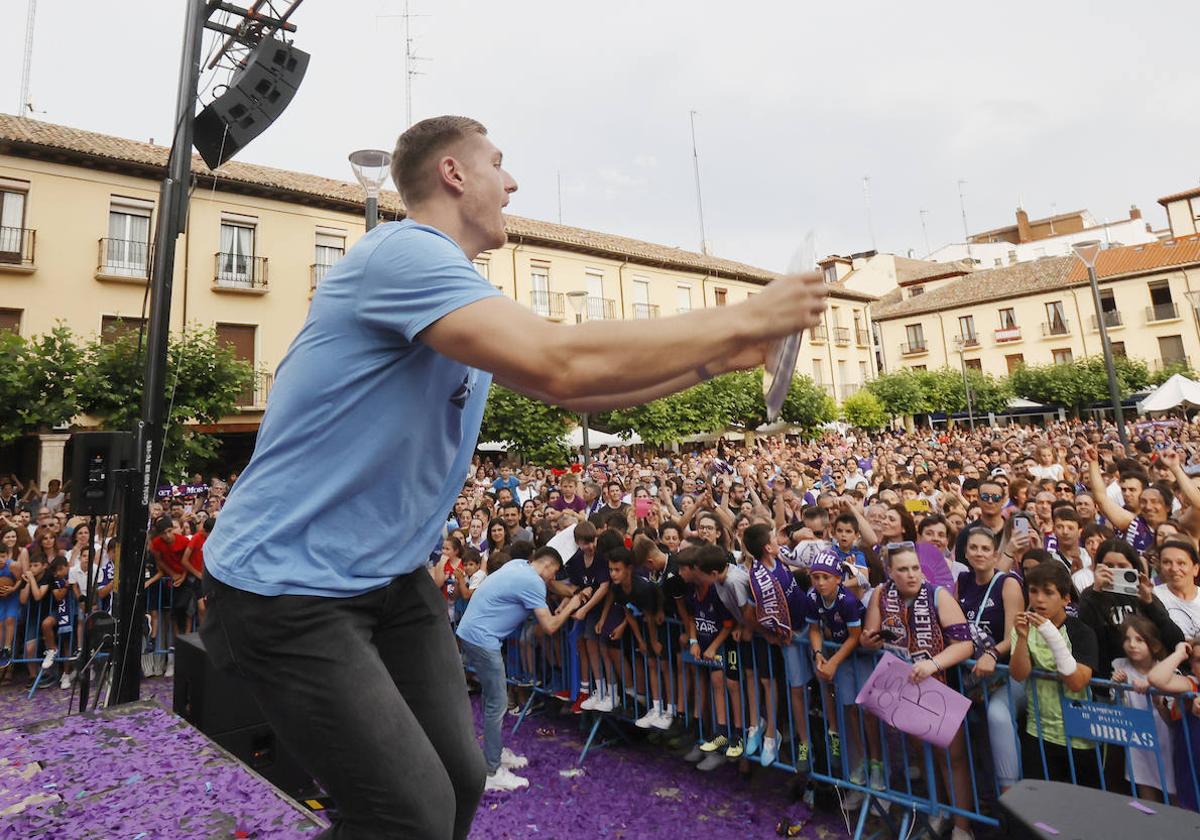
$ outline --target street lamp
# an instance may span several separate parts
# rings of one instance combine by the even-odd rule
[[[973,413],[973,403],[968,378],[964,352],[966,341],[964,336],[959,335],[954,337],[954,342],[958,349],[960,356],[961,371],[966,399],[970,429],[974,432],[975,424]]]
[[[378,222],[378,199],[381,187],[388,178],[391,159],[390,153],[382,150],[363,149],[350,153],[349,159],[354,175],[366,192],[366,231],[372,230]]]
[[[1107,375],[1109,392],[1119,439],[1127,454],[1129,444],[1124,423],[1120,395],[1113,358],[1101,301],[1095,264],[1102,245],[1096,240],[1073,243],[1072,248],[1075,254],[1084,264],[1087,270],[1093,296],[1097,324],[1101,339],[1104,359]]]
[[[587,301],[588,293],[582,290],[578,290],[565,293],[575,315],[575,324],[581,324]],[[585,469],[589,465],[590,459],[589,434],[589,414],[584,411],[581,416],[583,465]]]

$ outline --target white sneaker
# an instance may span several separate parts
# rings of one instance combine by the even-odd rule
[[[669,730],[673,724],[675,716],[664,710],[660,710],[657,718],[650,724],[655,728],[664,731]]]
[[[488,775],[485,784],[485,790],[494,791],[513,791],[528,786],[528,780],[515,775],[507,768],[502,765],[495,772]]]
[[[591,710],[602,712],[611,712],[614,708],[614,701],[612,695],[605,695],[596,700],[596,702],[591,706]]]
[[[653,727],[657,727],[661,712],[656,709],[652,709],[635,721],[635,726],[641,729],[649,729]]]
[[[769,737],[764,737],[762,742],[760,759],[762,767],[770,767],[775,761],[778,755],[778,745],[776,739]]]
[[[951,822],[950,816],[944,812],[932,816],[929,820],[929,828],[934,837],[941,837]]]
[[[501,758],[501,766],[510,769],[520,769],[528,766],[528,761],[527,757],[517,754],[506,747],[502,749]]]
[[[163,677],[171,678],[174,676],[175,670],[174,666],[175,664],[173,655],[169,655],[167,658],[167,662],[165,670],[163,673]]]
[[[972,831],[955,826],[950,836],[950,840],[974,840],[974,835]]]
[[[59,681],[60,689],[67,690],[71,688],[72,682],[72,675],[64,673]]]
[[[56,649],[50,649],[45,652],[41,667],[44,670],[51,668],[56,658]]]

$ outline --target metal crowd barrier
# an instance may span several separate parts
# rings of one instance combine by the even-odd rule
[[[1005,787],[1026,776],[1049,777],[1140,797],[1148,786],[1160,789],[1166,802],[1196,810],[1200,796],[1200,775],[1192,748],[1192,730],[1200,721],[1187,714],[1160,727],[1154,720],[1160,712],[1134,708],[1125,699],[1138,694],[1130,685],[1093,679],[1083,700],[1068,699],[1056,674],[1034,670],[1024,685],[1011,680],[1003,664],[983,683],[972,676],[973,660],[946,673],[947,684],[973,700],[958,737],[947,751],[901,733],[858,709],[854,697],[827,696],[816,676],[799,692],[798,705],[774,656],[759,664],[755,644],[730,642],[725,651],[741,660],[740,680],[721,679],[718,698],[711,675],[725,663],[696,660],[677,649],[683,626],[672,620],[667,627],[668,650],[659,658],[643,655],[628,631],[621,640],[619,666],[606,665],[602,671],[617,684],[613,711],[589,713],[582,721],[588,735],[576,763],[584,763],[590,750],[613,741],[595,742],[600,729],[606,727],[616,738],[629,739],[623,724],[633,723],[651,708],[650,690],[657,670],[664,706],[668,698],[698,744],[720,734],[746,744],[752,723],[766,721],[770,697],[776,698],[778,754],[771,766],[835,787],[845,811],[859,810],[855,838],[868,836],[868,817],[873,814],[897,837],[924,827],[934,818],[964,817],[974,824],[1000,826],[995,802],[1002,791],[996,768],[1011,776]],[[509,685],[529,691],[514,728],[519,727],[540,697],[574,701],[591,676],[580,673],[578,645],[583,630],[578,621],[547,638],[532,620],[505,643]],[[1084,750],[1057,750],[1043,733],[1040,693],[1032,688],[1046,681],[1054,686],[1066,735],[1089,742]],[[1189,705],[1196,694],[1168,695],[1152,690],[1143,694],[1153,707]],[[1131,773],[1127,783],[1125,768],[1147,769],[1139,756],[1152,756],[1155,786]],[[854,680],[854,696],[880,654],[857,653],[867,661]],[[1162,743],[1164,732],[1178,754],[1168,763]],[[1080,763],[1085,755],[1095,769],[1094,779]],[[1034,722],[1035,736],[1024,736],[1028,719]],[[799,641],[807,651],[807,633]],[[825,643],[831,654],[838,645]],[[602,656],[607,641],[599,639]]]

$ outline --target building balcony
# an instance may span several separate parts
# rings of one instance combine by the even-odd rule
[[[834,340],[835,344],[842,346],[850,345],[851,338],[850,333],[850,328],[846,327],[836,326],[833,328]]]
[[[675,310],[675,314],[679,315],[686,314],[692,311],[692,307],[689,306],[685,307],[677,307]]]
[[[254,257],[228,252],[216,252],[215,257],[215,274],[213,286],[214,291],[250,294],[264,294],[268,291],[267,270],[267,257]]]
[[[553,320],[562,320],[565,315],[565,298],[564,293],[541,290],[532,290],[530,294],[530,304],[534,313]]]
[[[924,354],[928,352],[928,348],[926,342],[922,341],[918,343],[901,343],[900,350],[902,356],[911,356]]]
[[[1021,340],[1022,336],[1020,327],[1016,326],[1011,326],[998,329],[994,331],[994,340],[997,344],[1016,342]]]
[[[868,330],[861,328],[856,328],[855,333],[857,346],[862,347],[870,347],[870,334]]]
[[[1186,356],[1180,357],[1155,359],[1152,363],[1152,369],[1155,371],[1160,371],[1168,369],[1192,369],[1190,357]]]
[[[634,319],[642,320],[659,318],[660,313],[660,307],[654,304],[640,303],[632,303]]]
[[[1108,329],[1114,329],[1123,327],[1123,319],[1120,310],[1109,310],[1101,313],[1104,325]],[[1091,318],[1091,325],[1092,331],[1098,331],[1100,320],[1095,314]]]
[[[971,335],[958,336],[958,342],[963,349],[976,348],[980,346],[980,341],[978,335],[973,334]]]
[[[818,325],[810,330],[810,342],[815,343],[825,343],[828,339],[828,329],[823,325]]]
[[[243,410],[261,410],[265,409],[270,391],[273,383],[273,374],[265,371],[257,371],[254,375],[252,384],[238,396],[238,407]]]
[[[614,299],[588,296],[587,301],[587,316],[589,320],[612,320],[616,319],[616,308]]]
[[[1148,324],[1175,320],[1179,319],[1178,305],[1174,302],[1168,302],[1166,303],[1155,304],[1146,308],[1146,321]]]
[[[1042,322],[1042,332],[1043,336],[1065,336],[1070,335],[1070,322],[1066,319],[1063,319],[1050,322]]]
[[[32,273],[35,269],[35,256],[36,230],[17,227],[0,227],[0,271],[19,273]]]
[[[310,265],[310,292],[315,291],[320,283],[323,281],[327,273],[334,266],[326,264],[317,263]]]
[[[96,280],[134,283],[142,286],[148,281],[150,274],[152,247],[148,242],[107,238],[100,238],[98,245],[98,263],[95,275]]]
[[[842,383],[840,387],[842,398],[844,399],[856,393],[861,390],[863,386],[861,384],[849,383]]]

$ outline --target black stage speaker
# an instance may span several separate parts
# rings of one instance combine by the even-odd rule
[[[132,456],[132,435],[128,432],[92,432],[75,432],[71,438],[72,451],[71,468],[71,506],[73,515],[102,516],[116,513],[121,506],[117,494],[117,470],[129,468]]]
[[[315,790],[313,780],[302,770],[293,757],[278,741],[244,682],[238,677],[216,669],[212,664],[198,632],[177,637],[175,644],[175,673],[173,711],[277,787],[297,799],[312,796]]]
[[[265,38],[249,55],[244,66],[231,80],[226,90],[204,108],[194,121],[194,145],[210,169],[215,169],[231,158],[268,127],[279,117],[295,95],[308,66],[310,55],[276,38]]]

